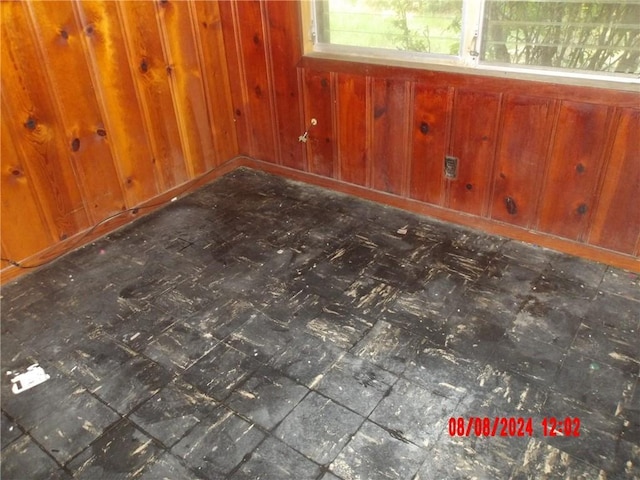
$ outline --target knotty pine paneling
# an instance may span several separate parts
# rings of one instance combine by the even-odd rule
[[[561,104],[551,148],[550,163],[541,193],[541,203],[538,226],[539,230],[575,240],[583,240],[595,202],[595,193],[603,161],[603,150],[607,143],[610,109],[606,106],[580,102],[565,101]]]
[[[308,56],[298,58],[302,38],[299,3],[286,1],[220,2],[220,8],[240,150],[271,163],[314,174],[309,180],[334,179],[355,187],[365,187],[387,199],[387,194],[434,206],[443,218],[456,218],[473,225],[495,225],[496,231],[524,239],[531,230],[547,247],[573,245],[582,254],[590,226],[599,215],[596,191],[628,191],[610,186],[610,179],[596,173],[587,189],[582,181],[568,180],[571,185],[553,186],[562,175],[563,158],[572,156],[569,138],[578,143],[590,134],[564,112],[572,104],[605,108],[638,108],[638,93],[424,70]],[[553,212],[559,195],[572,196],[571,192],[593,193],[586,218]],[[588,167],[602,170],[609,162],[616,128],[629,128],[622,123],[611,128],[610,120],[595,136],[602,147],[596,155],[590,145],[593,165]],[[443,179],[444,154],[460,157],[458,177],[452,180]],[[303,146],[296,139],[307,128],[309,119],[322,117],[322,128],[309,130],[309,142]],[[427,135],[421,132],[422,123],[429,125]],[[565,237],[570,243],[554,241]],[[298,81],[298,93],[291,87]],[[325,88],[317,83],[325,78]]]
[[[155,157],[150,144],[150,130],[152,126],[146,121],[140,102],[140,94],[136,88],[134,77],[138,65],[130,63],[125,35],[119,13],[120,2],[85,1],[80,3],[72,2],[83,31],[77,39],[84,43],[86,51],[85,59],[92,73],[93,86],[98,100],[108,114],[104,116],[105,134],[111,143],[114,157],[121,174],[128,207],[134,206],[168,188],[171,183],[183,181],[186,176],[180,172],[175,174],[168,168],[164,168],[165,162],[170,165],[172,158]]]
[[[621,109],[617,119],[610,159],[603,176],[604,180],[602,188],[597,200],[596,212],[590,232],[589,243],[620,252],[638,255],[638,249],[640,238],[640,201],[638,197],[640,190],[640,142],[638,138],[640,131],[640,109]]]
[[[49,229],[46,218],[42,211],[30,176],[14,142],[14,135],[8,131],[9,126],[7,122],[1,122],[2,135],[0,145],[0,187],[1,191],[0,216],[2,234],[3,258],[24,258],[35,252],[42,251],[57,241]],[[30,230],[29,236],[24,234]]]
[[[241,152],[269,162],[278,162],[278,155],[280,136],[276,135],[277,125],[271,54],[269,37],[266,33],[268,26],[264,1],[249,1],[219,2],[223,25],[223,29],[232,88],[232,95],[234,110],[238,124],[238,135]]]
[[[196,1],[190,3],[194,12],[197,31],[200,38],[201,74],[206,88],[207,100],[210,110],[208,129],[212,132],[215,148],[214,152],[216,164],[220,164],[237,154],[238,150],[238,142],[235,121],[233,114],[233,103],[231,97],[231,91],[220,11],[218,2],[210,2]]]
[[[504,222],[529,228],[534,220],[538,204],[540,185],[546,162],[554,110],[554,101],[548,98],[509,94],[504,99],[499,134],[499,146],[496,154],[491,205],[491,218]]]
[[[368,115],[362,113],[368,111],[367,78],[360,75],[336,74],[336,120],[335,118],[339,177],[341,181],[362,186],[368,186],[369,170],[369,156],[367,144],[368,126]]]
[[[30,30],[36,34],[39,49],[41,53],[43,78],[55,92],[54,99],[57,105],[65,138],[70,139],[68,150],[77,175],[78,184],[86,203],[87,211],[92,224],[122,209],[125,203],[122,182],[111,152],[111,148],[103,120],[103,116],[92,86],[90,72],[84,57],[83,46],[79,36],[82,30],[78,26],[71,3],[43,2],[25,2],[25,6],[29,11],[31,23]]]
[[[207,103],[200,59],[200,48],[196,22],[191,2],[155,2],[160,33],[167,67],[166,73],[170,83],[181,140],[186,152],[189,178],[193,178],[214,167],[216,157],[212,133],[209,126],[210,122],[201,120],[208,119]]]
[[[7,123],[7,128],[2,129],[3,134],[11,135],[29,181],[33,185],[48,227],[55,239],[62,240],[81,230],[90,226],[85,200],[77,180],[77,174],[71,158],[71,139],[67,138],[53,97],[54,93],[45,76],[36,72],[41,71],[41,59],[24,4],[20,2],[4,2],[0,4],[2,9],[0,61],[2,68],[2,121]],[[21,206],[10,198],[6,198],[8,208],[20,210]],[[27,230],[13,234],[15,238],[31,233]],[[16,224],[2,223],[5,228],[18,228]],[[6,248],[10,251],[14,249],[13,245],[7,243]]]
[[[61,240],[85,232],[105,214],[172,196],[175,188],[216,165],[224,172],[237,165],[250,165],[491,231],[640,270],[640,227],[625,207],[638,203],[638,93],[382,65],[302,55],[301,9],[299,2],[268,0],[121,2],[73,0],[56,2],[0,2],[2,17],[2,252],[14,260],[35,259],[75,246]],[[461,158],[457,179],[443,178],[444,154]],[[322,120],[306,145],[297,141],[312,117]],[[263,161],[226,161],[241,153]],[[324,78],[329,84],[317,90],[317,80]]]
[[[29,265],[78,245],[82,238],[68,242],[116,212],[152,203],[154,198],[169,198],[176,188],[236,156],[239,150],[219,3],[190,1],[172,2],[121,2],[72,0],[45,2],[0,2],[2,41],[0,45],[2,108],[2,257]],[[13,266],[2,260],[2,281],[15,274]],[[113,222],[114,227],[136,217],[132,213]],[[108,232],[109,225],[100,226],[95,234]]]
[[[273,97],[275,101],[275,110],[277,133],[277,137],[279,145],[277,162],[283,165],[294,168],[304,168],[303,147],[298,141],[298,137],[309,124],[303,124],[304,115],[301,111],[299,97],[298,73],[296,67],[302,53],[302,45],[300,31],[300,21],[299,8],[297,2],[277,1],[265,3],[265,13],[267,20],[267,27],[265,31],[269,38],[270,67],[273,78]]]
[[[385,78],[375,78],[371,83],[372,108],[370,121],[371,129],[371,184],[374,189],[400,195],[405,193],[408,166],[409,90],[409,83],[405,81]]]
[[[452,114],[451,138],[448,153],[458,159],[458,173],[455,179],[447,180],[448,185],[446,206],[455,210],[478,215],[484,215],[489,192],[495,146],[498,134],[497,125],[500,102],[500,94],[464,89],[457,89],[455,94]]]
[[[332,119],[333,112],[332,87],[332,75],[306,70],[304,76],[304,100],[306,116],[305,120],[306,128],[310,132],[306,143],[308,163],[308,171],[312,173],[333,178],[335,177],[335,166],[334,143]],[[317,121],[317,125],[311,125],[312,117]]]
[[[410,197],[423,202],[442,206],[444,200],[445,184],[443,167],[449,141],[449,117],[448,113],[452,107],[453,88],[445,87],[434,87],[424,83],[420,83],[415,86],[413,102],[412,139],[410,178]]]
[[[137,96],[139,108],[137,115],[143,114],[138,129],[140,137],[146,136],[150,150],[141,150],[150,161],[142,163],[149,169],[156,167],[155,173],[161,189],[166,189],[169,185],[183,183],[188,177],[185,154],[182,144],[177,111],[174,106],[170,77],[173,69],[165,60],[158,22],[148,20],[155,19],[157,12],[156,4],[149,2],[119,2],[116,6],[121,23],[123,35],[122,41],[131,67],[132,83],[122,89],[129,92],[131,102]]]

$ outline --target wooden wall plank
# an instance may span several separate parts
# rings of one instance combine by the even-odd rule
[[[186,154],[186,165],[189,178],[193,178],[210,169],[215,163],[215,152],[205,91],[196,39],[195,20],[191,14],[190,4],[186,2],[155,2],[166,62],[169,67],[167,71],[183,149]]]
[[[403,188],[408,167],[408,118],[409,112],[407,108],[408,82],[391,79],[376,79],[372,83],[372,113],[371,150],[372,180],[371,185],[378,190],[399,195],[403,193]]]
[[[305,122],[309,135],[306,143],[308,160],[308,170],[313,173],[333,178],[336,174],[334,154],[334,143],[332,123],[332,83],[330,74],[322,73],[306,70],[304,76],[305,91],[304,92],[306,117]],[[311,126],[311,118],[317,119],[317,125]]]
[[[583,240],[594,205],[596,189],[601,168],[603,148],[607,140],[607,130],[610,114],[608,106],[586,103],[565,101],[561,103],[555,136],[553,140],[549,167],[541,194],[542,198],[537,229],[543,231],[579,241]]]
[[[299,106],[298,80],[296,71],[296,67],[302,55],[300,11],[300,2],[284,1],[270,1],[265,3],[267,23],[265,26],[269,36],[269,42],[270,48],[268,52],[273,76],[273,90],[277,122],[277,132],[280,144],[278,162],[286,166],[300,169],[304,168],[304,160],[302,154],[302,147],[298,141],[298,137],[307,125],[305,119],[301,118]]]
[[[336,82],[336,114],[337,118],[336,139],[338,152],[339,178],[346,182],[364,186],[367,185],[367,166],[369,162],[367,147],[367,121],[366,117],[367,107],[367,82],[365,77],[357,75],[338,74]]]
[[[80,38],[83,33],[76,21],[71,2],[30,2],[25,4],[29,11],[32,24],[31,28],[36,34],[42,54],[43,76],[55,93],[55,102],[60,114],[65,133],[64,140],[67,144],[76,171],[78,175],[78,180],[92,223],[99,221],[126,207],[122,185],[111,151],[110,141],[103,121],[103,115],[98,104]]]
[[[262,1],[254,1],[250,2],[233,0],[227,5],[231,10],[232,25],[226,27],[233,28],[235,48],[238,53],[239,65],[233,73],[239,74],[238,84],[232,88],[232,94],[235,102],[242,98],[242,105],[236,107],[236,116],[246,115],[246,134],[240,137],[248,143],[244,150],[250,155],[262,160],[273,162],[277,161],[277,148],[275,140],[275,121],[271,95],[269,77],[270,73],[265,49],[264,24]],[[230,41],[230,34],[225,36],[225,42]],[[221,2],[221,12],[223,6],[227,7],[226,2]]]
[[[112,151],[123,179],[127,206],[134,206],[153,196],[167,186],[159,184],[160,171],[149,144],[149,133],[152,127],[146,123],[140,107],[136,89],[132,76],[132,66],[128,61],[126,44],[121,28],[121,21],[117,10],[119,2],[83,1],[76,0],[74,4],[76,9],[76,14],[84,33],[81,37],[84,42],[94,85],[102,110],[109,113],[104,119],[107,135],[112,146]]]
[[[20,261],[35,252],[43,250],[53,244],[56,240],[49,230],[31,181],[23,164],[23,159],[19,153],[14,142],[14,137],[10,131],[6,117],[6,113],[3,108],[4,114],[0,123],[1,130],[0,141],[0,187],[2,194],[0,198],[0,214],[3,250],[3,257]]]
[[[640,109],[622,109],[614,136],[613,146],[605,175],[605,180],[598,200],[588,241],[592,244],[620,252],[634,254],[640,230],[640,204],[638,199],[640,195],[640,142],[638,138],[640,131]]]
[[[41,70],[41,63],[26,14],[21,3],[2,3],[0,5],[2,15],[0,61],[2,65],[2,112],[3,122],[7,122],[17,150],[21,156],[26,173],[36,189],[39,201],[52,234],[57,239],[64,239],[85,228],[90,224],[85,207],[85,203],[77,183],[77,178],[70,157],[70,148],[66,142],[64,128],[60,125],[55,106],[45,76],[33,73]]]
[[[444,159],[448,142],[452,89],[445,87],[434,87],[428,84],[420,83],[415,86],[413,119],[411,128],[412,144],[410,180],[410,198],[442,206],[444,199]]]
[[[500,103],[500,94],[474,90],[458,89],[455,94],[452,116],[452,130],[449,150],[450,154],[458,158],[458,171],[457,178],[448,181],[448,188],[446,206],[453,209],[477,215],[484,215],[485,205],[488,200],[490,191],[490,179],[494,157],[494,152],[498,134],[497,127],[497,122]]]
[[[140,114],[143,118],[161,189],[163,190],[184,182],[190,175],[187,169],[187,155],[181,134],[177,110],[172,89],[173,67],[165,55],[158,24],[156,20],[157,13],[155,4],[151,2],[117,2],[118,14],[122,21],[123,40],[133,81],[129,94],[139,95]]]
[[[528,228],[534,222],[539,195],[540,183],[546,160],[552,123],[553,103],[549,98],[510,94],[505,96],[500,129],[500,140],[496,156],[496,168],[493,180],[493,192],[490,216],[494,219]]]
[[[217,165],[238,155],[239,151],[229,77],[222,27],[222,19],[218,2],[204,2],[196,0],[192,0],[191,5],[199,28],[197,32],[201,51],[201,57],[202,77],[205,83],[209,111],[210,127],[213,134],[215,147],[214,156]]]
[[[245,72],[247,68],[240,43],[239,21],[236,2],[228,1],[218,2],[227,61],[235,125],[240,155],[252,155],[255,141],[250,130],[252,117],[250,112],[248,87],[245,81]]]

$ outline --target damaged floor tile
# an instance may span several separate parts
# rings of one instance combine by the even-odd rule
[[[246,169],[238,169],[188,196],[1,288],[1,479],[266,480],[585,479],[640,479],[640,275]],[[37,363],[50,378],[28,390],[13,394],[11,378]]]

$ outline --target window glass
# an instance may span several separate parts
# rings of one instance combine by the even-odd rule
[[[430,56],[439,58],[436,62],[491,68],[539,69],[584,74],[640,76],[640,0],[554,0],[314,0],[314,32],[316,49],[362,55],[369,54],[391,58],[411,54],[428,62]]]
[[[492,63],[546,67],[561,69],[633,74],[640,74],[640,1],[551,1],[487,0],[485,4],[481,61]]]
[[[317,0],[316,5],[317,37],[318,42],[327,44],[388,49],[415,52],[450,55],[458,55],[460,51],[462,0]]]

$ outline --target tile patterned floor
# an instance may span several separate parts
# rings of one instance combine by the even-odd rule
[[[2,479],[308,479],[337,480],[481,478],[640,478],[640,279],[635,274],[447,224],[242,168],[189,196],[2,289]],[[17,396],[10,392],[10,372],[20,371],[38,361],[52,379]],[[532,419],[532,436],[487,436],[495,418]],[[543,418],[580,418],[580,436],[544,435]],[[463,435],[449,435],[450,418],[462,418]],[[470,417],[491,418],[488,428],[482,419],[465,435]]]

